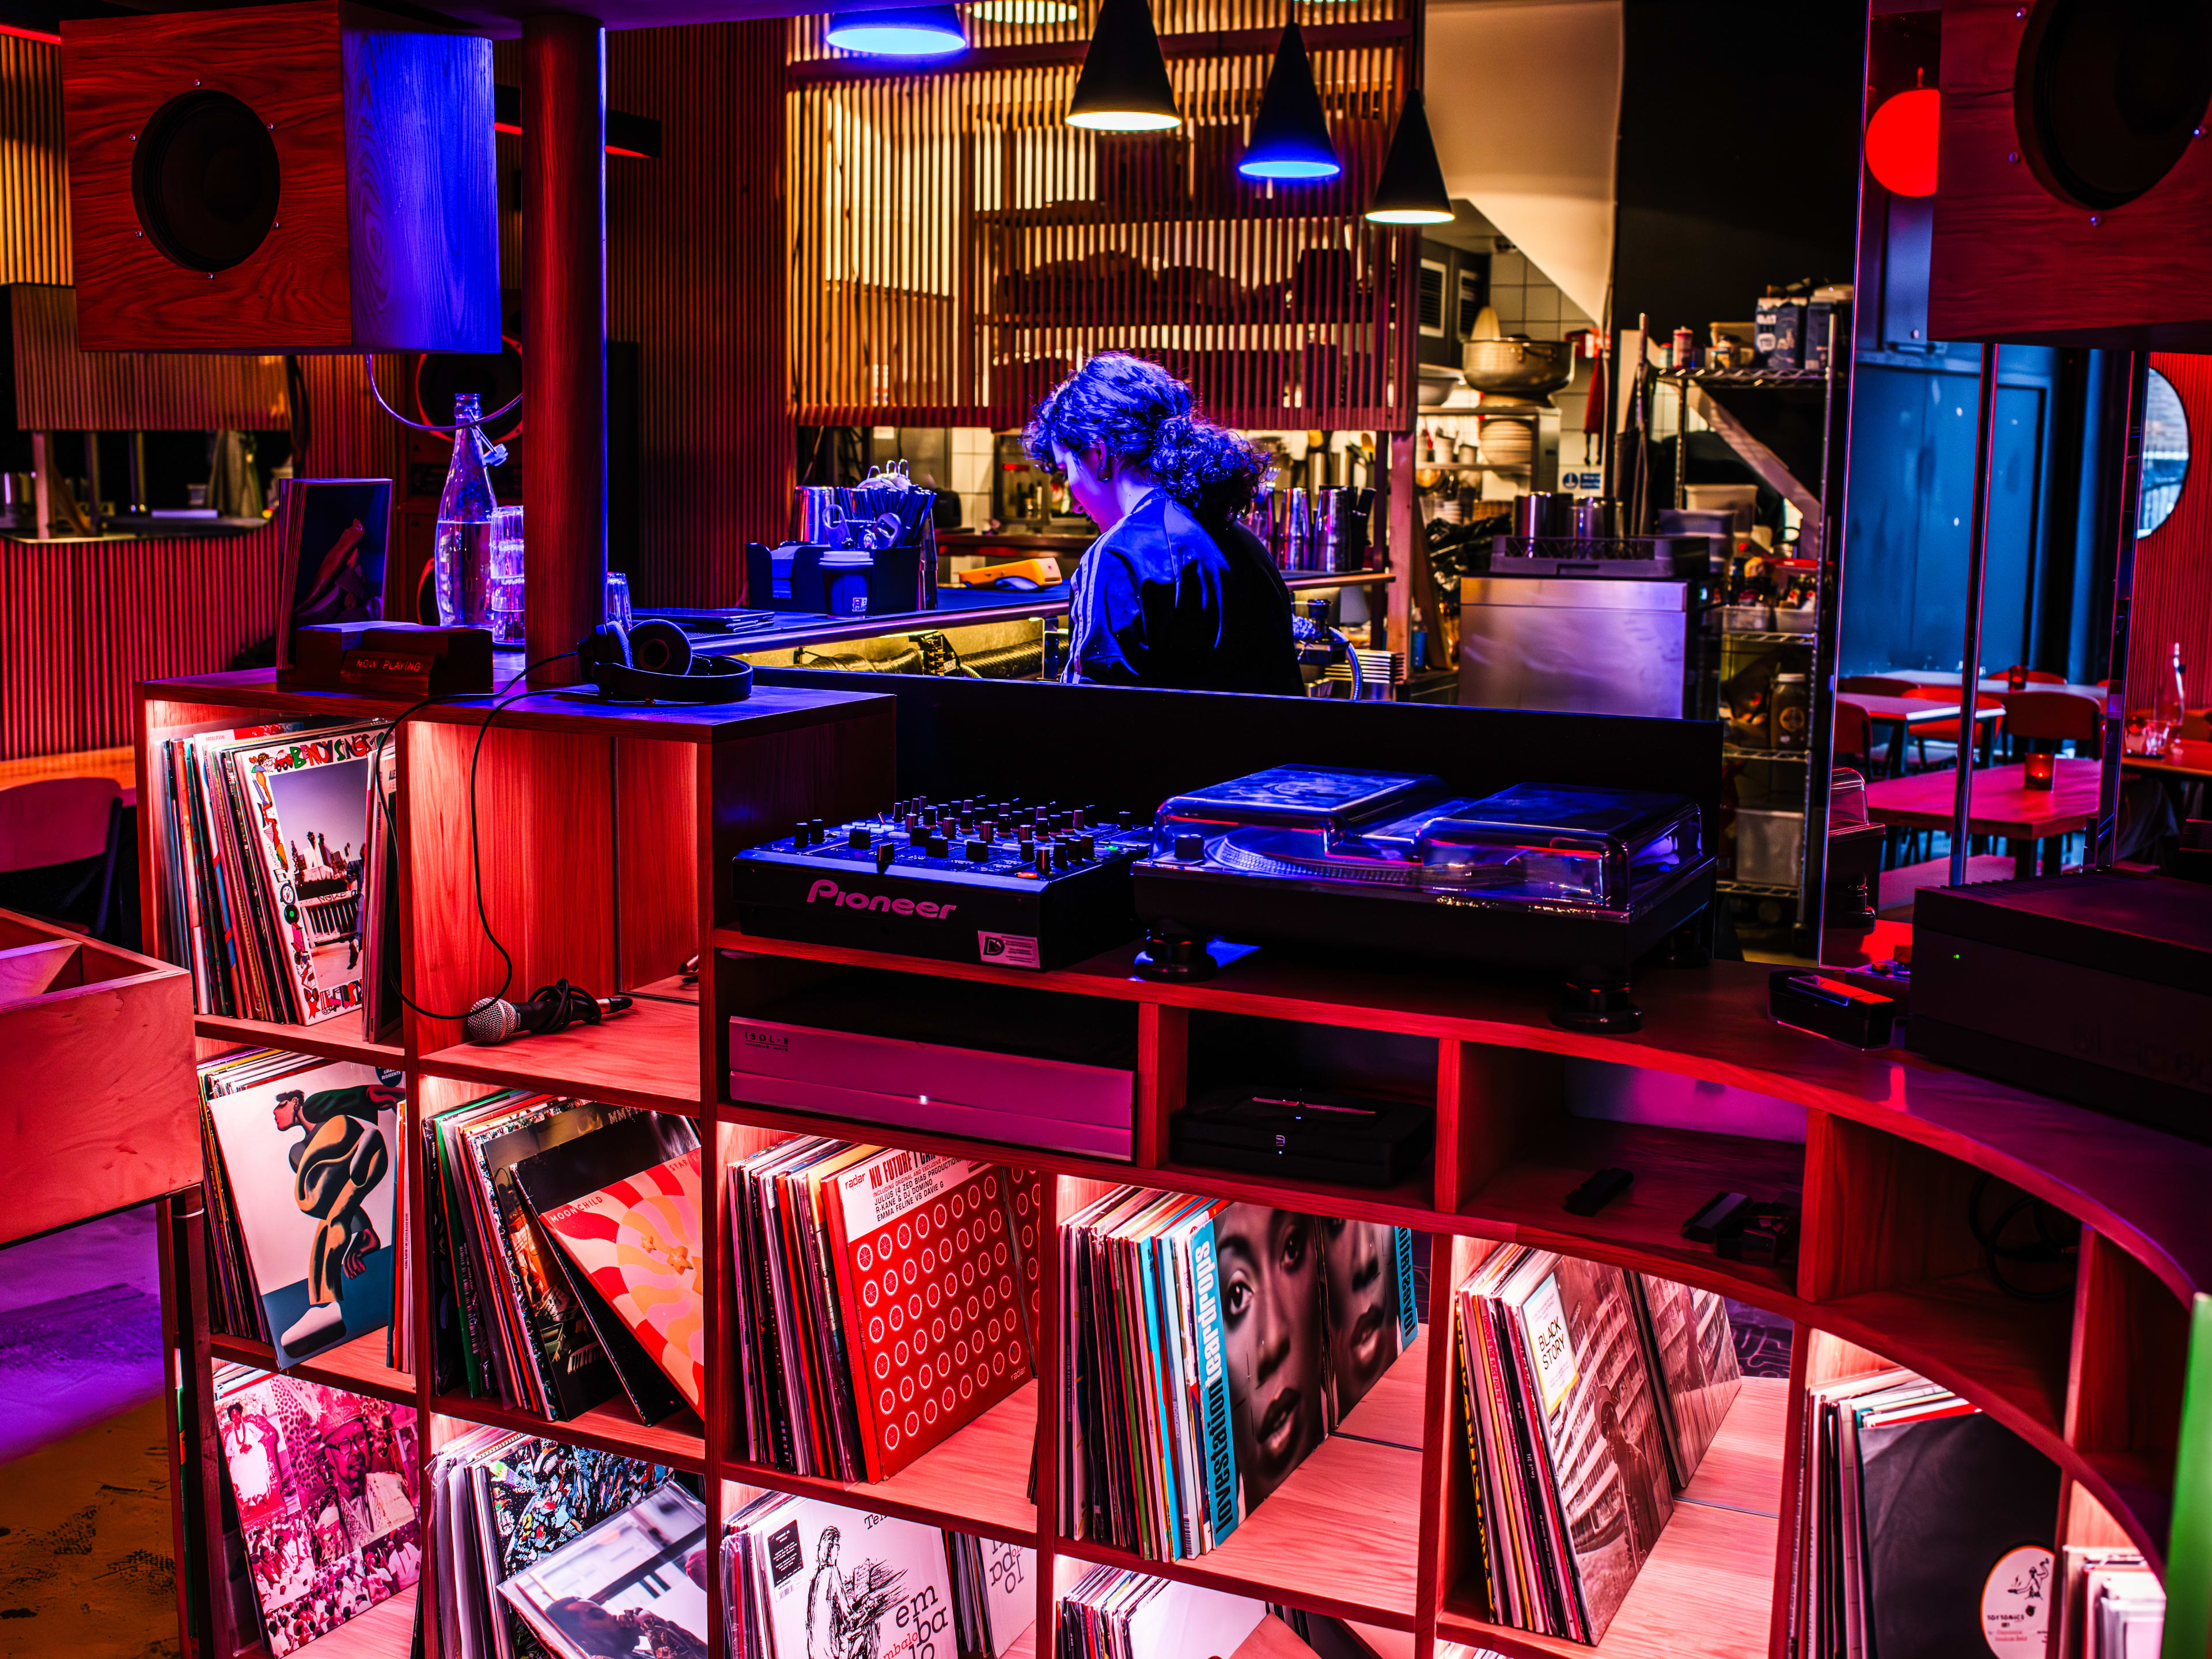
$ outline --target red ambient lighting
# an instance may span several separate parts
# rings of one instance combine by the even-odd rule
[[[1865,133],[1864,151],[1866,164],[1877,180],[1894,195],[1924,198],[1936,192],[1941,95],[1938,88],[1921,87],[1893,95],[1877,109]]]

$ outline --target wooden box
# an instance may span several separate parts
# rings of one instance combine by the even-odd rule
[[[313,3],[69,21],[64,27],[63,59],[79,341],[84,350],[224,350],[270,354],[411,349],[497,353],[500,344],[493,78],[489,40],[438,32],[331,0]]]
[[[2051,3],[2025,7],[2012,0],[1948,0],[1942,9],[1942,114],[1929,304],[1931,337],[2197,351],[2212,349],[2212,294],[2202,278],[2212,258],[2212,145],[2201,139],[2206,103],[2157,77],[2168,93],[2154,122],[2115,157],[2080,138],[2086,121],[2101,120],[2081,88],[2062,84],[2068,113],[2056,137],[2037,111],[2060,107],[2037,90],[2039,65],[2050,52],[2075,52],[2080,43],[2049,32],[2066,25]],[[2106,168],[2068,166],[2066,133],[2080,154],[2109,163]],[[2148,183],[2167,156],[2179,155],[2161,175]]]
[[[191,978],[185,969],[84,939],[54,924],[0,910],[0,1169],[9,1172],[9,1202],[0,1209],[0,1245],[197,1185],[204,1175],[195,1083]]]

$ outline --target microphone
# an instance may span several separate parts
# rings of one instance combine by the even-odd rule
[[[463,1022],[464,1040],[474,1044],[495,1045],[523,1034],[551,1034],[577,1022],[597,1024],[607,1017],[623,1012],[633,1006],[632,998],[619,994],[611,998],[594,998],[563,980],[540,989],[520,1006],[500,998],[484,997],[473,1005]]]

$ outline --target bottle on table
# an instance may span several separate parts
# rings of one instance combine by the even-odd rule
[[[481,402],[479,393],[461,392],[455,395],[453,449],[440,502],[434,547],[436,600],[440,623],[445,626],[492,627],[494,618],[492,579],[497,505],[485,468],[480,441]]]
[[[2171,646],[2169,670],[2160,681],[2155,696],[2149,733],[2149,754],[2156,756],[2166,754],[2181,734],[2185,714],[2185,689],[2180,643],[2177,642]]]

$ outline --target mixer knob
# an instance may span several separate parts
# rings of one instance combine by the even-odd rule
[[[887,839],[876,844],[874,850],[876,869],[879,875],[885,873],[890,866],[896,855],[896,847],[892,842]]]
[[[990,849],[988,842],[981,839],[970,838],[966,843],[964,851],[967,860],[981,863],[988,860]]]
[[[1083,860],[1092,860],[1097,856],[1095,836],[1086,833],[1079,837],[1076,844],[1079,854]]]
[[[1174,857],[1178,860],[1187,862],[1200,860],[1204,855],[1204,843],[1202,836],[1193,834],[1177,835],[1173,844]]]
[[[1020,861],[1026,864],[1035,862],[1037,855],[1037,846],[1032,836],[1024,831],[1018,845],[1018,854]]]
[[[927,841],[927,851],[928,855],[933,858],[943,858],[949,855],[949,842],[943,834],[932,834]]]

